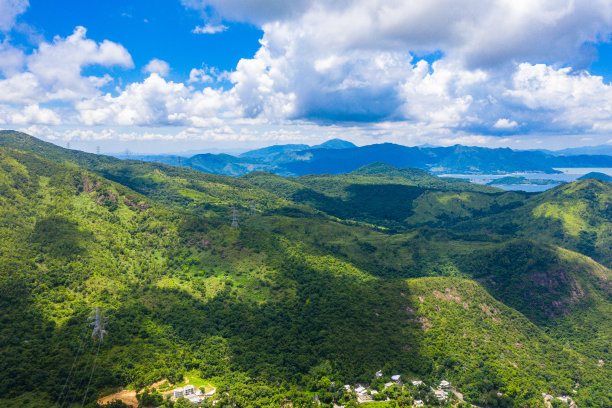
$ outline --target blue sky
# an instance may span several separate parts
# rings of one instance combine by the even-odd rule
[[[259,47],[259,40],[264,33],[254,25],[245,23],[231,23],[232,29],[213,35],[199,35],[191,33],[195,26],[204,26],[200,12],[185,7],[179,1],[165,0],[133,1],[106,0],[101,2],[90,2],[79,0],[30,0],[30,6],[20,19],[28,24],[49,42],[56,35],[63,37],[71,35],[77,25],[87,28],[87,37],[99,42],[106,39],[123,45],[130,53],[137,68],[145,66],[151,59],[156,58],[171,62],[173,72],[169,79],[186,80],[191,69],[205,64],[226,71],[234,69],[241,58],[252,58]],[[119,74],[127,81],[143,80],[143,74],[136,69]],[[36,48],[36,41],[30,44],[25,37],[19,42],[29,49]]]
[[[191,150],[238,150],[283,143],[318,143],[337,136],[360,145],[384,142],[445,145],[456,144],[520,148],[559,148],[612,143],[612,0],[571,1],[567,0],[431,0],[427,2],[395,0],[251,0],[171,0],[86,2],[73,0],[0,0],[0,128],[18,129],[53,142],[87,150],[163,153]]]

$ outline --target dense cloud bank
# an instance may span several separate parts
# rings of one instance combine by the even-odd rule
[[[363,127],[389,134],[404,132],[441,139],[447,137],[489,140],[529,134],[591,134],[602,143],[607,141],[606,133],[612,126],[612,86],[585,69],[596,55],[594,46],[609,39],[612,28],[612,0],[573,1],[526,1],[435,0],[426,2],[392,0],[286,1],[182,0],[186,7],[202,11],[203,25],[192,29],[194,33],[211,35],[229,28],[219,22],[249,22],[264,30],[260,48],[253,58],[242,59],[231,73],[195,68],[183,82],[167,79],[173,63],[154,59],[140,70],[146,75],[139,81],[121,85],[110,72],[135,68],[129,53],[121,44],[109,41],[96,42],[87,38],[86,28],[76,27],[72,35],[41,43],[30,55],[11,45],[8,35],[0,44],[0,126],[126,126],[137,127],[162,126],[201,129],[200,134],[247,134],[243,127],[262,126],[335,126],[357,135]],[[1,0],[0,5],[0,31],[11,31],[18,15],[27,9],[27,1]],[[108,74],[85,75],[86,67],[108,67]],[[249,132],[255,138],[262,137],[261,131]]]

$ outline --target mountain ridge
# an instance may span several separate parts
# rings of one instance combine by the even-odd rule
[[[310,174],[340,174],[349,173],[365,165],[381,162],[401,168],[408,167],[417,168],[438,174],[449,173],[478,174],[504,174],[516,172],[528,172],[559,173],[553,168],[592,167],[612,167],[612,155],[558,155],[553,152],[512,150],[508,148],[486,148],[457,145],[448,147],[411,147],[388,143],[376,144],[358,147],[349,142],[333,139],[318,146],[296,145],[277,145],[246,152],[238,156],[211,153],[196,155],[189,158],[150,156],[137,156],[142,161],[155,161],[160,160],[168,164],[192,167],[202,171],[224,175],[239,176],[254,171],[266,171],[285,176],[298,176]],[[1,131],[0,136],[13,133],[10,131]]]
[[[515,151],[508,148],[487,148],[463,146],[459,145],[448,147],[410,147],[387,143],[372,145],[335,149],[329,149],[317,147],[294,149],[281,146],[260,149],[261,154],[251,157],[245,153],[235,160],[237,164],[244,163],[243,158],[251,158],[250,165],[264,171],[269,171],[286,176],[294,176],[329,173],[336,174],[348,173],[362,166],[376,162],[382,162],[399,167],[414,167],[440,174],[445,173],[502,174],[527,171],[549,173],[559,173],[553,168],[576,167],[612,167],[612,156],[598,155],[558,156],[536,151]],[[241,175],[249,171],[249,166],[243,166],[242,172],[232,173],[232,175]]]
[[[610,218],[612,183],[591,179],[566,184],[540,194],[503,191],[462,181],[441,179],[423,170],[373,163],[347,174],[287,177],[261,172],[232,177],[203,173],[192,169],[92,155],[47,145],[18,135],[12,140],[2,139],[0,151],[0,346],[0,405],[10,407],[50,407],[59,396],[82,338],[89,339],[87,317],[94,305],[103,308],[108,319],[107,336],[97,357],[90,344],[73,368],[77,376],[88,377],[93,360],[98,359],[89,397],[73,383],[70,395],[92,407],[96,398],[122,387],[141,388],[165,379],[176,384],[196,375],[226,392],[214,395],[220,406],[277,406],[290,402],[297,407],[312,407],[315,394],[324,406],[356,404],[354,394],[343,391],[342,383],[378,387],[374,373],[401,374],[403,381],[417,377],[434,386],[444,379],[450,381],[470,403],[484,407],[541,407],[543,391],[556,396],[571,395],[580,407],[609,406],[610,349]],[[393,401],[413,401],[422,395],[408,387],[402,395],[388,394]],[[231,228],[232,208],[236,209],[238,228]],[[436,400],[424,390],[424,398],[432,403]]]

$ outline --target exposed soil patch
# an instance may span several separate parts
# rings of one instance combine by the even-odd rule
[[[433,295],[438,299],[444,299],[448,301],[454,301],[462,305],[466,310],[469,309],[469,303],[462,300],[455,290],[451,290],[450,288],[446,288],[444,293],[442,293],[436,290],[433,291]]]
[[[104,397],[99,399],[97,404],[103,405],[117,400],[121,401],[127,405],[136,408],[138,407],[138,401],[136,397],[136,391],[122,390],[118,392]]]

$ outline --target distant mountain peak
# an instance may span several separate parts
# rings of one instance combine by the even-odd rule
[[[321,144],[311,147],[314,148],[337,149],[339,149],[356,148],[357,146],[351,142],[336,138],[327,141]]]

